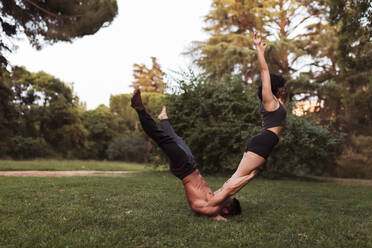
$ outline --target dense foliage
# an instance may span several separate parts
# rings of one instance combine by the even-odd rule
[[[48,146],[51,146],[56,153],[67,155],[68,152],[78,149],[83,146],[86,133],[79,116],[78,107],[78,98],[74,96],[70,87],[64,83],[48,74],[42,72],[36,73],[31,73],[21,67],[15,67],[5,80],[8,84],[3,83],[2,92],[7,94],[8,101],[3,105],[1,122],[5,124],[1,131],[8,134],[0,138],[2,145],[0,152],[3,155],[12,154],[12,157],[21,158],[40,156],[40,154],[48,155],[50,150]],[[45,147],[45,151],[34,152],[42,147]],[[35,150],[33,152],[27,150],[27,149]]]
[[[324,23],[326,16],[326,6],[324,1],[298,1],[284,0],[280,1],[224,0],[213,0],[210,11],[205,17],[205,25],[204,30],[211,35],[206,41],[195,41],[190,51],[195,61],[209,77],[217,80],[225,75],[239,74],[246,83],[254,84],[259,73],[259,69],[252,39],[253,31],[259,30],[265,39],[269,40],[267,58],[271,71],[290,77],[302,67],[310,65],[314,68],[323,66],[319,61],[326,55],[327,51],[332,52],[332,42],[319,47],[319,43],[332,37],[333,29]],[[289,88],[290,97],[294,89]],[[328,32],[322,32],[325,28]]]
[[[192,76],[180,82],[180,93],[167,96],[169,116],[172,124],[179,135],[183,137],[192,150],[200,169],[207,172],[230,171],[236,168],[246,148],[247,139],[261,131],[261,117],[259,111],[259,101],[255,91],[238,78],[227,78],[219,82],[213,82]],[[318,174],[326,172],[332,172],[335,166],[335,160],[340,150],[342,143],[341,134],[333,133],[325,127],[321,127],[309,118],[293,116],[288,110],[287,126],[281,137],[280,143],[273,152],[264,169],[269,172],[292,174],[303,174],[307,173]]]
[[[113,160],[117,160],[133,162],[141,163],[145,162],[148,155],[148,150],[146,141],[143,137],[139,136],[128,136],[115,139],[111,142],[107,150],[108,159]]]
[[[58,79],[44,72],[32,73],[21,67],[14,67],[11,73],[4,71],[1,78],[0,96],[2,96],[0,104],[0,158],[8,157],[16,159],[24,159],[48,157],[89,159],[103,160],[102,159],[148,162],[151,144],[147,137],[140,130],[140,126],[136,112],[129,106],[131,94],[125,94],[112,96],[110,108],[103,104],[92,110],[85,110],[78,97],[74,95],[71,87]],[[158,93],[143,93],[143,100],[150,112],[158,113],[162,107],[163,95]]]

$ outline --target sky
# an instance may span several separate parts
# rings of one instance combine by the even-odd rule
[[[25,66],[28,70],[34,72],[43,71],[52,75],[69,84],[73,83],[74,92],[78,95],[81,101],[86,103],[88,109],[93,109],[102,104],[109,106],[110,95],[114,95],[132,92],[130,85],[133,81],[133,63],[151,65],[151,56],[156,57],[163,71],[170,74],[174,71],[183,71],[192,64],[191,58],[181,54],[190,46],[192,41],[205,41],[209,36],[201,29],[204,27],[203,18],[210,10],[212,0],[184,0],[180,1],[170,0],[139,0],[133,1],[117,0],[119,7],[119,13],[110,26],[100,29],[96,34],[77,39],[72,43],[60,42],[52,46],[46,46],[39,52],[30,46],[26,38],[14,44],[20,47],[8,57],[11,65]]]

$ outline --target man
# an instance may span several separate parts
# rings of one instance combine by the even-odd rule
[[[181,180],[184,186],[186,197],[191,208],[195,212],[200,215],[204,215],[216,218],[218,220],[227,220],[222,216],[233,216],[241,213],[239,200],[230,197],[236,193],[256,175],[256,170],[246,176],[235,178],[226,182],[222,188],[215,192],[210,189],[199,171],[191,151],[184,141],[174,131],[169,122],[165,107],[164,106],[162,112],[158,117],[161,121],[162,129],[158,127],[153,119],[146,111],[142,102],[140,90],[136,88],[133,93],[131,100],[131,106],[137,111],[141,125],[146,134],[155,141],[168,157],[170,161],[170,169],[172,173]]]

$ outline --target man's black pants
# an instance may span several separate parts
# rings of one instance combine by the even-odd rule
[[[197,168],[196,163],[191,151],[182,138],[177,135],[170,124],[168,119],[161,120],[162,129],[157,126],[155,122],[149,114],[144,110],[140,110],[142,111],[137,111],[141,125],[146,134],[155,141],[158,145],[166,154],[170,161],[170,169],[173,174],[181,180],[185,177],[192,173]]]

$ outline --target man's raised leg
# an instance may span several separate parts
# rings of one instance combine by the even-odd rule
[[[165,144],[168,143],[175,143],[175,142],[172,137],[168,135],[161,129],[157,126],[155,122],[152,118],[146,111],[142,102],[140,90],[137,87],[132,95],[131,102],[131,106],[137,111],[141,125],[146,134],[151,138],[161,147]]]
[[[165,133],[173,137],[180,146],[185,149],[189,156],[193,157],[192,153],[190,149],[182,138],[176,134],[169,121],[165,106],[163,106],[162,111],[159,115],[158,118],[161,122],[162,127]]]
[[[195,170],[194,165],[190,163],[190,157],[187,153],[177,142],[173,137],[168,134],[162,129],[157,126],[155,122],[152,118],[146,111],[142,103],[139,89],[135,89],[131,101],[131,105],[137,112],[143,129],[148,136],[153,139],[166,154],[170,160],[171,168],[171,172],[176,176],[181,179],[186,175],[188,175],[190,171]]]

